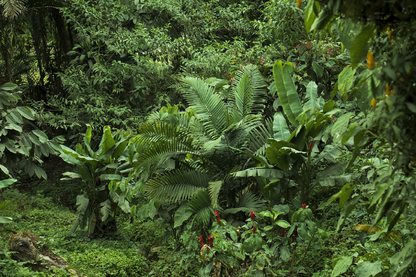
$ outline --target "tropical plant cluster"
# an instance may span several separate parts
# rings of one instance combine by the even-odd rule
[[[416,217],[416,155],[414,122],[416,115],[416,26],[414,21],[416,6],[413,1],[277,0],[222,1],[178,0],[127,1],[79,0],[21,1],[0,1],[0,193],[0,236],[21,231],[36,232],[78,271],[87,276],[410,276],[416,275]],[[70,276],[70,272],[54,269],[47,272],[36,272],[25,262],[14,261],[6,240],[0,246],[0,276],[56,276]]]

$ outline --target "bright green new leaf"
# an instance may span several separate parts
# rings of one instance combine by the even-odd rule
[[[92,135],[92,128],[91,126],[87,124],[87,128],[85,136],[86,140],[88,143],[89,144],[90,144]]]
[[[108,126],[104,126],[103,131],[103,135],[102,140],[100,144],[101,154],[102,155],[106,154],[115,144],[115,141],[113,137],[111,132],[111,128]]]

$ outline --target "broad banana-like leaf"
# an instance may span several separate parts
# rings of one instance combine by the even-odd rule
[[[307,115],[309,116],[316,111],[319,111],[321,108],[318,101],[318,95],[317,91],[318,87],[314,81],[310,81],[306,88],[306,98],[307,102],[305,103],[303,107]]]
[[[273,125],[274,139],[279,140],[285,140],[289,139],[291,134],[288,128],[287,122],[282,113],[278,112],[277,111],[274,115],[273,120]]]
[[[291,63],[287,63],[283,66],[281,60],[274,63],[273,72],[277,93],[284,111],[290,123],[296,126],[299,125],[297,118],[303,111],[297,91],[292,79],[290,72]]]
[[[107,159],[102,156],[106,155],[111,157],[112,153],[109,155],[108,154],[111,148],[114,152],[115,141],[111,132],[111,128],[108,126],[104,126],[103,129],[103,136],[101,141],[99,145],[99,150],[97,151],[99,159]]]

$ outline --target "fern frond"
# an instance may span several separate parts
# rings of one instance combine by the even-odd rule
[[[181,80],[191,87],[183,92],[184,97],[189,104],[196,112],[196,116],[201,122],[205,129],[205,132],[214,140],[218,138],[226,127],[225,112],[225,104],[219,95],[214,92],[214,88],[210,86],[202,80],[197,78],[187,77]]]
[[[202,171],[189,171],[175,170],[164,173],[149,181],[145,191],[150,198],[173,203],[179,203],[188,200],[199,191],[203,190],[207,190],[208,184],[212,176]]]

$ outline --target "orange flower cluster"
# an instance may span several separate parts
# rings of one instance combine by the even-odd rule
[[[373,54],[370,50],[367,54],[367,65],[369,69],[373,69],[375,67],[375,63],[374,59]]]
[[[385,89],[385,94],[388,99],[390,95],[393,94],[394,94],[394,90],[388,85],[390,84],[386,84]]]

